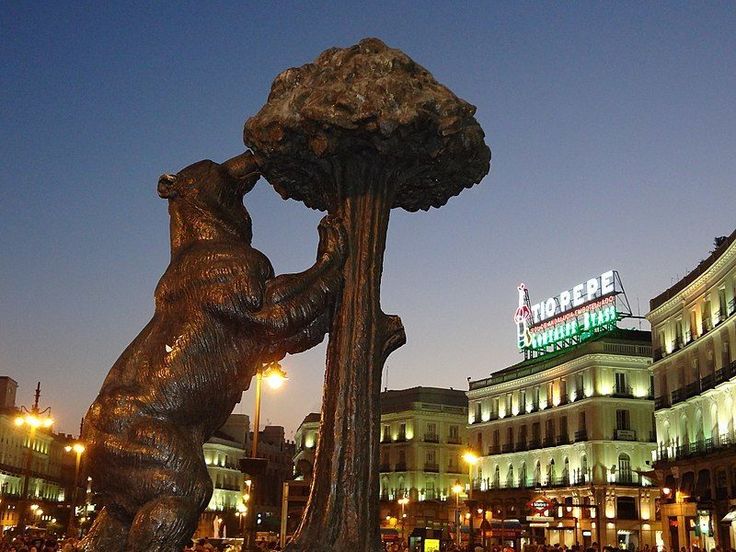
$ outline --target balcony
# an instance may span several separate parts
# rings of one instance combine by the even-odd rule
[[[549,447],[551,447],[555,445],[555,438],[553,437],[546,437],[543,442],[543,446],[544,448]]]
[[[541,448],[541,442],[539,438],[534,438],[529,441],[529,447],[528,445],[529,450],[531,450]]]
[[[453,465],[448,465],[446,472],[450,474],[461,474],[466,472],[461,468],[461,467]]]
[[[529,450],[528,449],[527,441],[523,440],[525,441],[520,441],[516,443],[515,450],[516,452]]]
[[[502,446],[502,453],[509,453],[514,452],[514,447],[513,443],[507,443]]]
[[[457,445],[462,444],[461,438],[458,436],[450,436],[446,439],[448,444],[453,444]]]
[[[493,445],[489,447],[489,451],[488,453],[489,455],[500,454],[500,445]]]
[[[725,366],[721,369],[715,372],[714,377],[714,385],[718,385],[728,381],[736,375],[736,360],[728,365]]]
[[[390,465],[387,463],[383,463],[379,465],[379,471],[383,473],[384,472],[390,472],[391,470]]]
[[[428,462],[424,464],[424,472],[438,473],[439,471],[439,465],[435,463],[430,463]]]
[[[614,432],[614,440],[623,441],[636,441],[637,439],[635,430],[627,429],[620,429],[616,428]]]
[[[655,398],[655,410],[660,410],[658,409],[666,408],[670,406],[670,402],[668,394],[665,394],[665,395],[658,397]]]
[[[588,441],[587,430],[585,429],[582,430],[579,430],[575,432],[574,436],[575,440],[575,442],[584,441]]]
[[[391,439],[390,434],[385,433],[381,437],[380,443],[390,443],[391,441]]]
[[[397,462],[395,466],[394,471],[397,472],[403,472],[407,471],[407,466],[406,462]]]
[[[431,433],[428,433],[424,435],[424,442],[431,443],[439,443],[439,435]]]
[[[633,486],[641,486],[641,476],[637,473],[630,471],[617,472],[615,477],[616,481],[616,484],[620,485]]]
[[[725,321],[727,317],[727,313],[724,311],[720,310],[716,312],[716,317],[715,315],[716,321],[716,326],[720,324]]]
[[[569,435],[565,434],[563,435],[558,436],[556,442],[558,446],[563,445],[569,444]]]
[[[407,437],[405,433],[400,433],[395,440],[395,442],[405,442],[407,441]]]
[[[613,397],[622,398],[634,398],[633,387],[626,385],[617,385],[612,395]]]

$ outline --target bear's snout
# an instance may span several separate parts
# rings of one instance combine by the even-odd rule
[[[164,174],[159,177],[157,189],[158,193],[161,198],[169,199],[175,196],[175,192],[173,188],[173,185],[176,180],[176,176],[171,174]]]

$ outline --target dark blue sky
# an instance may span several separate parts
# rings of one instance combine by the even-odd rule
[[[152,290],[168,262],[166,204],[155,195],[157,177],[203,158],[225,159],[242,151],[242,122],[260,108],[278,71],[310,61],[329,46],[348,46],[367,36],[376,36],[408,53],[460,96],[474,104],[493,153],[492,173],[479,185],[430,213],[394,212],[389,231],[382,296],[384,311],[402,315],[410,342],[389,358],[389,386],[436,385],[465,388],[467,376],[478,378],[518,360],[513,319],[518,281],[527,281],[534,302],[611,268],[619,269],[631,301],[645,312],[649,300],[707,256],[714,236],[731,233],[736,225],[736,3],[396,2],[319,3],[73,3],[5,3],[0,14],[0,153],[0,372],[20,381],[20,401],[28,405],[37,379],[44,383],[44,403],[52,406],[64,430],[73,431],[114,360],[152,315]],[[278,272],[299,271],[313,262],[319,214],[295,202],[283,202],[264,181],[245,199],[254,221],[254,244],[269,256]],[[319,349],[286,361],[291,380],[284,390],[264,400],[264,418],[293,430],[307,411],[319,409],[324,349]],[[239,408],[251,411],[251,391]]]

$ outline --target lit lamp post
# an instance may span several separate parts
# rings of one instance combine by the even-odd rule
[[[260,414],[262,395],[262,386],[264,379],[269,387],[274,390],[280,388],[288,378],[286,373],[278,362],[274,362],[263,365],[256,374],[256,390],[252,445],[251,448],[251,460],[258,458],[258,446],[260,422]],[[252,526],[255,536],[255,519],[256,511],[254,498],[254,503],[251,509],[254,517]],[[248,489],[248,496],[253,495],[253,480],[249,480]],[[262,469],[256,468],[257,473],[249,474],[254,478]],[[255,460],[251,465],[256,466]]]
[[[18,525],[18,532],[23,533],[25,529],[26,514],[31,471],[33,454],[33,447],[37,428],[43,428],[48,429],[53,425],[54,421],[50,414],[50,407],[43,410],[39,410],[40,386],[40,381],[36,388],[34,404],[30,411],[21,406],[21,414],[15,418],[15,426],[28,430],[28,441],[25,460],[23,485],[20,503]],[[33,512],[38,511],[38,506],[34,504]]]
[[[69,518],[67,528],[67,536],[72,536],[75,528],[76,520],[76,507],[81,459],[81,455],[85,452],[85,447],[83,443],[79,442],[76,442],[65,447],[65,451],[68,453],[74,452],[76,454],[75,473],[73,482],[73,486],[71,498]]]
[[[452,492],[455,494],[456,500],[455,518],[456,524],[456,545],[459,547],[461,544],[461,522],[459,504],[459,498],[460,494],[463,490],[463,487],[459,484],[457,484],[452,487]]]
[[[278,362],[274,362],[263,366],[257,373],[256,378],[256,394],[255,403],[254,426],[251,456],[254,458],[258,457],[257,450],[259,434],[262,387],[262,383],[265,378],[268,385],[274,390],[280,388],[288,378]]]
[[[469,449],[463,454],[462,458],[468,465],[469,484],[468,489],[468,499],[470,499],[472,491],[473,483],[472,471],[474,466],[478,463],[480,459],[479,456]],[[469,519],[469,547],[474,542],[473,525],[472,515]]]
[[[401,535],[402,543],[404,539],[405,523],[406,514],[405,509],[406,505],[410,502],[408,497],[403,497],[397,501],[401,507]]]

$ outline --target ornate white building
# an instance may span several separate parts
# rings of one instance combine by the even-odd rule
[[[695,543],[710,550],[717,542],[726,548],[736,546],[736,500],[736,351],[736,231],[729,236],[717,239],[714,251],[691,272],[650,302],[649,319],[653,332],[656,421],[658,447],[655,466],[662,486],[666,489],[662,511],[670,528],[664,538],[669,550]]]
[[[655,448],[651,380],[651,348],[649,331],[613,329],[569,348],[526,360],[481,380],[470,382],[468,430],[471,445],[482,455],[474,470],[472,501],[485,516],[488,511],[493,518],[520,520],[530,540],[566,544],[598,542],[602,545],[655,545],[658,524],[654,504],[659,492],[643,474],[651,470],[650,462]],[[528,503],[543,496],[552,503],[540,512],[532,512]]]

